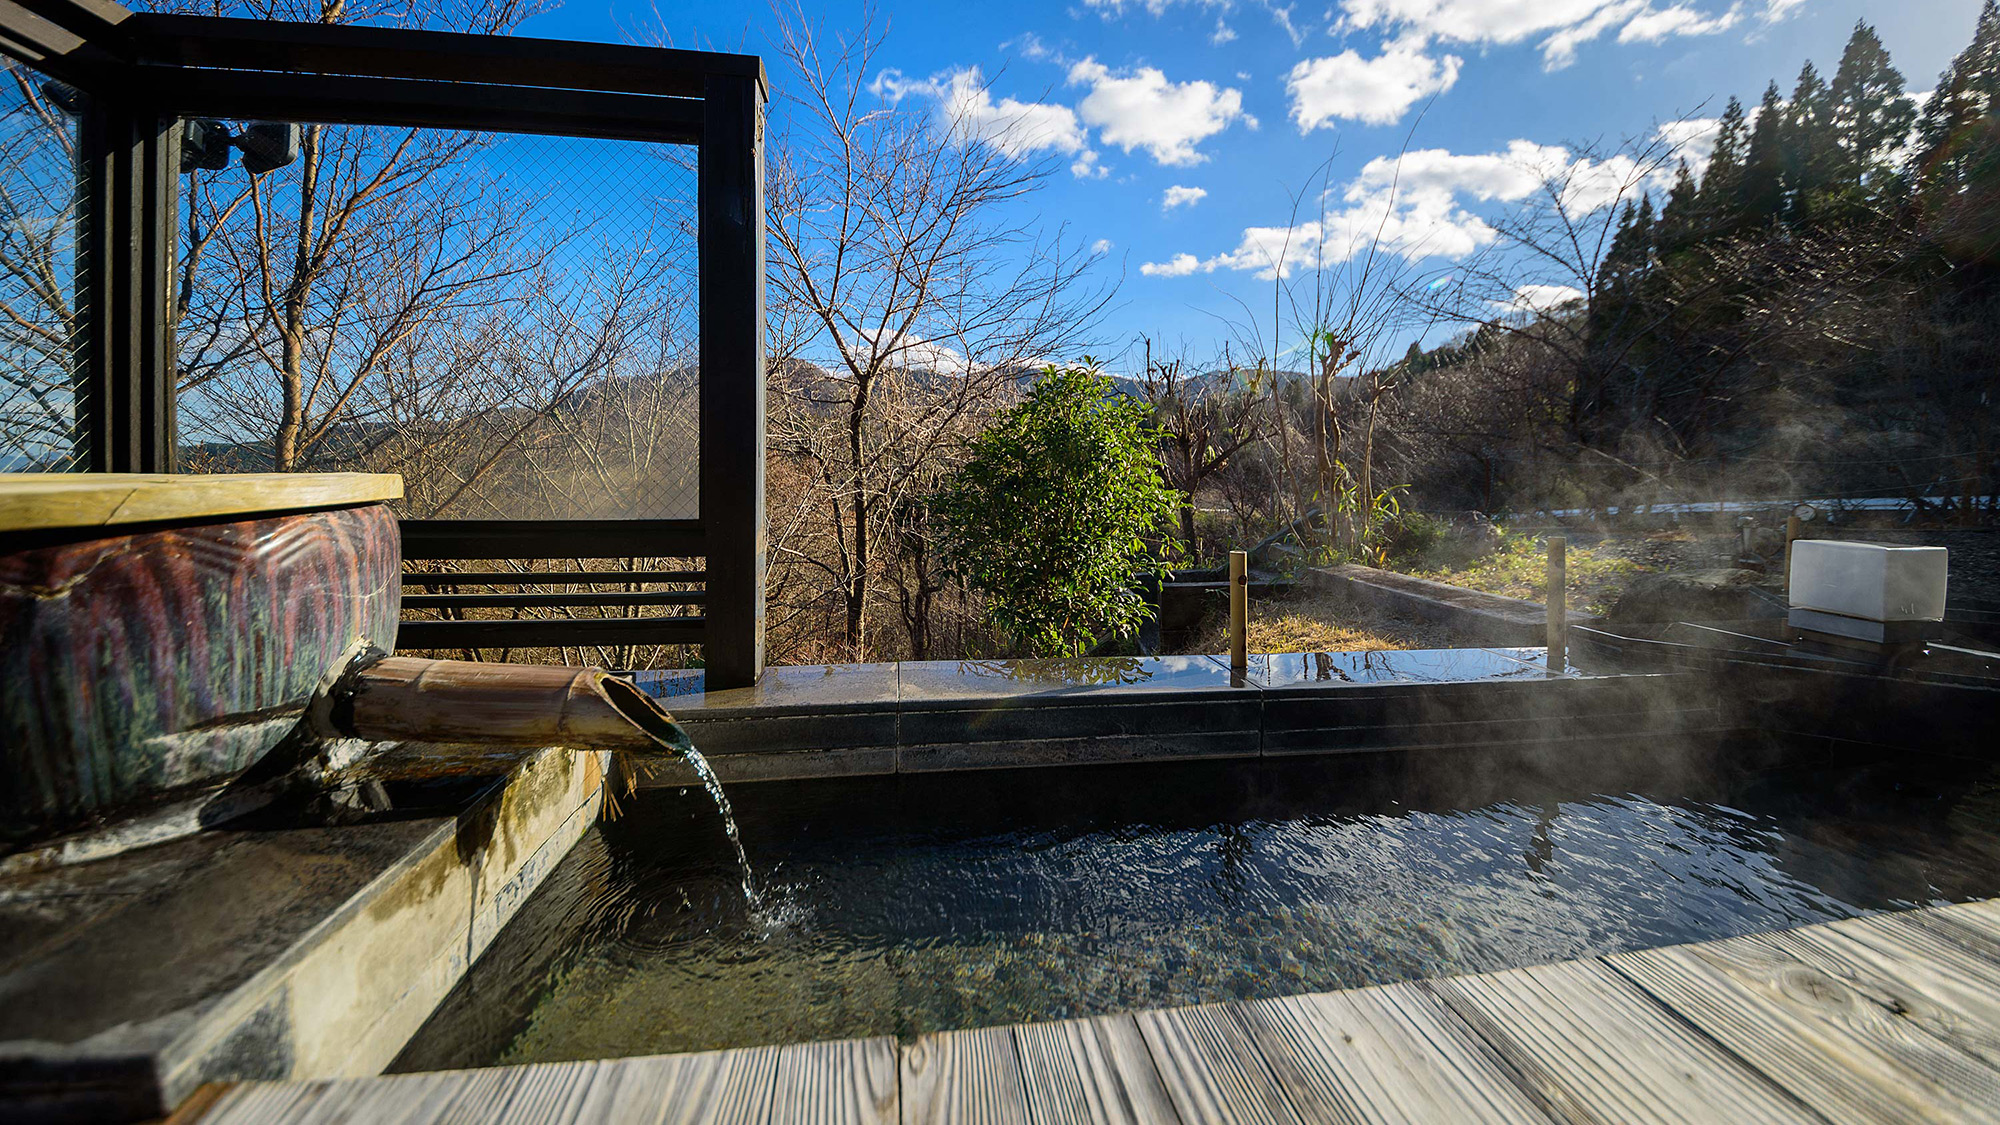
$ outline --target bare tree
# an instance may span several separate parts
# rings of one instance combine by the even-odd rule
[[[792,353],[776,355],[770,440],[778,456],[797,458],[814,483],[795,527],[819,524],[832,532],[825,550],[799,550],[799,540],[776,539],[780,563],[811,567],[832,587],[841,612],[840,635],[851,659],[869,652],[869,611],[886,552],[921,532],[922,494],[975,418],[1012,390],[1023,373],[1087,341],[1107,295],[1085,280],[1093,256],[1006,215],[1006,206],[1036,190],[1051,172],[1048,164],[1017,159],[967,122],[885,103],[868,86],[881,38],[873,29],[831,38],[795,12],[782,17],[777,50],[794,75],[773,115],[772,151],[767,164],[771,275],[780,347]]]
[[[523,244],[519,201],[499,198],[473,164],[486,139],[469,133],[303,123],[296,161],[260,175],[237,166],[192,172],[187,179],[176,317],[181,407],[192,428],[225,443],[267,439],[269,464],[282,472],[313,467],[316,452],[353,414],[367,387],[404,342],[466,309],[505,301],[506,280],[531,271],[548,250]],[[413,5],[337,0],[251,0],[241,3],[155,5],[155,9],[321,23],[391,22],[401,26],[503,33],[543,8],[521,0],[437,0]]]
[[[75,301],[76,135],[73,121],[44,94],[38,74],[9,59],[0,104],[0,472],[75,468],[83,455]]]
[[[1263,439],[1267,429],[1260,400],[1230,364],[1208,371],[1195,371],[1184,357],[1155,359],[1151,339],[1145,339],[1142,373],[1137,382],[1137,392],[1150,404],[1161,435],[1161,466],[1167,484],[1182,494],[1179,515],[1183,561],[1197,562],[1201,554],[1195,518],[1196,495],[1238,452]]]
[[[1488,344],[1503,338],[1515,344],[1504,353],[1509,364],[1537,363],[1543,371],[1532,392],[1561,418],[1562,448],[1542,449],[1544,455],[1582,456],[1633,472],[1645,472],[1602,438],[1625,427],[1607,424],[1606,407],[1631,380],[1645,377],[1633,363],[1633,350],[1661,325],[1664,306],[1628,300],[1615,283],[1622,263],[1611,252],[1626,207],[1663,182],[1679,153],[1657,133],[1613,146],[1581,145],[1560,166],[1526,169],[1541,176],[1537,190],[1510,212],[1491,221],[1494,239],[1482,252],[1462,262],[1446,278],[1398,287],[1409,308],[1433,320],[1478,330]]]
[[[1371,226],[1340,221],[1333,211],[1338,196],[1331,182],[1332,157],[1319,167],[1305,189],[1293,195],[1291,223],[1267,268],[1272,284],[1268,319],[1243,305],[1244,317],[1235,327],[1240,342],[1259,358],[1260,374],[1268,370],[1272,428],[1281,446],[1279,465],[1290,501],[1286,518],[1299,518],[1316,508],[1327,529],[1329,549],[1358,553],[1378,514],[1373,474],[1376,421],[1381,401],[1395,386],[1388,348],[1416,320],[1430,319],[1403,299],[1403,285],[1424,245],[1388,235],[1400,201],[1402,157],[1399,153]],[[1366,415],[1358,470],[1344,444],[1356,408]],[[1290,447],[1295,434],[1311,448],[1314,472],[1309,480],[1298,477]],[[1290,355],[1303,364],[1302,374],[1286,372],[1279,358]]]

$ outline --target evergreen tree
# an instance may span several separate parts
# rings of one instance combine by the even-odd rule
[[[1716,139],[1700,189],[1699,199],[1703,234],[1733,230],[1740,217],[1738,189],[1742,175],[1743,149],[1746,141],[1743,108],[1736,98],[1730,97],[1719,122]]]
[[[1865,184],[1885,169],[1889,159],[1904,143],[1915,121],[1915,109],[1904,95],[1904,78],[1890,63],[1889,56],[1873,28],[1863,21],[1856,24],[1829,90],[1832,106],[1833,129],[1840,152],[1839,179],[1852,184]]]
[[[1948,66],[1925,105],[1919,123],[1915,166],[1928,191],[1949,193],[1965,186],[1970,171],[1993,146],[2000,111],[2000,2],[1986,0],[1971,43]]]
[[[1752,126],[1743,168],[1738,187],[1739,210],[1745,220],[1758,226],[1777,219],[1784,204],[1784,157],[1781,136],[1785,113],[1781,92],[1776,82],[1772,80],[1764,93],[1756,119]]]
[[[1600,287],[1614,290],[1625,286],[1631,279],[1644,271],[1651,257],[1653,242],[1654,211],[1650,196],[1646,195],[1636,204],[1629,200],[1624,206],[1600,272]]]
[[[1807,61],[1802,68],[1786,111],[1781,139],[1787,204],[1786,218],[1794,224],[1805,220],[1814,198],[1831,186],[1839,157],[1833,130],[1833,108],[1830,88],[1819,76],[1813,63]]]
[[[1676,178],[1655,228],[1654,242],[1659,256],[1665,259],[1693,244],[1700,236],[1700,223],[1697,182],[1687,162],[1684,158],[1679,164]]]

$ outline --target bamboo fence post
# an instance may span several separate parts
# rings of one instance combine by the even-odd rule
[[[1566,636],[1567,614],[1566,579],[1566,537],[1552,536],[1547,539],[1547,670],[1552,673],[1562,673],[1566,667]]]
[[[1230,553],[1229,575],[1230,614],[1229,625],[1230,667],[1237,672],[1247,671],[1248,562],[1246,551],[1235,550]]]

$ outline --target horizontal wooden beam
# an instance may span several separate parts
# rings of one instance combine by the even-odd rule
[[[89,91],[114,90],[126,66],[125,61],[103,45],[85,38],[69,28],[51,21],[12,0],[0,0],[0,51],[26,64],[45,75]]]
[[[659,644],[701,644],[705,638],[705,620],[699,617],[664,617],[570,620],[406,621],[399,624],[397,649],[528,648],[594,645]]]
[[[401,600],[403,609],[543,608],[575,608],[697,605],[706,600],[704,592],[634,591],[604,592],[432,594],[405,595]]]
[[[406,520],[401,521],[404,558],[422,560],[531,559],[690,558],[707,556],[707,535],[701,520]]]
[[[100,50],[122,56],[131,56],[135,13],[120,5],[103,0],[6,0],[5,7],[23,10],[78,39],[88,41]]]
[[[187,69],[164,66],[133,67],[140,86],[155,92],[156,103],[163,111],[186,116],[507,132],[698,144],[703,132],[702,102],[695,99],[590,91],[543,89],[404,79]]]
[[[705,571],[691,570],[514,571],[447,571],[406,573],[401,577],[404,585],[431,588],[454,586],[550,585],[555,586],[601,584],[668,583],[698,583],[705,580]]]
[[[748,77],[766,83],[761,59],[757,56],[616,44],[403,29],[143,13],[130,20],[144,36],[141,42],[144,61],[179,66],[484,83],[700,98],[710,74]]]

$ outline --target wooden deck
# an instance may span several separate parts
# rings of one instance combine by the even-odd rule
[[[1469,976],[1331,993],[928,1035],[901,1049],[891,1037],[694,1054],[316,1082],[254,1083],[206,1090],[175,1117],[208,1125],[299,1123],[588,1122],[1073,1123],[1544,1122],[2000,1122],[2000,900],[1857,919],[1788,931]]]

